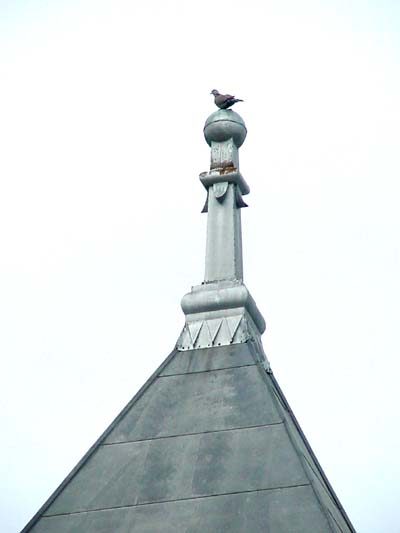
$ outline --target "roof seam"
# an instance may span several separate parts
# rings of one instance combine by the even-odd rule
[[[319,481],[319,479],[315,472],[311,467],[310,463],[307,459],[306,455],[298,448],[299,458],[302,464],[303,469],[307,478],[309,479],[310,485],[315,495],[316,500],[322,512],[325,516],[328,523],[330,529],[333,531],[332,525],[329,516],[329,508],[323,500],[322,496],[316,486],[315,481],[310,474],[310,469],[317,478]],[[288,425],[286,428],[291,440],[290,431]],[[293,438],[293,446],[299,447]],[[308,470],[306,465],[308,465]],[[335,507],[335,503],[333,502],[333,503]]]
[[[275,399],[279,402],[281,406],[288,414],[300,438],[314,463],[316,468],[319,473],[318,480],[325,489],[328,494],[330,494],[330,499],[334,505],[338,509],[350,531],[355,532],[354,528],[351,523],[345,511],[324,472],[297,420],[285,396],[272,372],[265,374],[270,377],[270,381]],[[294,440],[289,427],[284,421],[287,433],[301,461],[305,474],[309,480],[310,484],[323,511],[326,517],[328,509],[322,501],[320,496],[312,480],[307,469],[304,465],[304,459],[310,468],[310,463],[307,459]],[[320,476],[324,483],[321,483]],[[311,469],[315,474],[314,470]]]
[[[345,533],[344,532],[342,528],[335,518],[333,514],[329,508],[328,507],[327,511],[331,520],[334,522],[335,526],[339,529],[341,533]]]
[[[172,374],[162,374],[158,375],[159,378],[174,377],[172,376],[188,375],[206,373],[214,372],[215,371],[228,370],[253,366],[255,366],[258,364],[255,362],[251,363],[242,365],[238,365],[220,368],[202,370],[189,372],[176,373]]]
[[[259,492],[276,491],[286,489],[293,489],[303,487],[311,487],[311,483],[301,483],[303,484],[292,485],[288,485],[276,487],[237,491],[197,496],[185,498],[180,498],[169,500],[161,500],[150,502],[143,502],[135,504],[101,508],[77,511],[73,512],[52,514],[43,514],[42,518],[49,518],[61,516],[75,515],[80,514],[98,512],[118,509],[140,507],[151,505],[171,503],[194,500],[204,499],[222,496],[227,496],[241,494],[255,493]]]
[[[303,452],[299,446],[285,417],[283,417],[284,419],[283,423],[289,440],[298,458],[304,473],[310,484],[311,489],[314,493],[317,503],[322,513],[325,517],[328,527],[332,532],[332,527],[326,512],[327,511],[326,507],[323,503],[319,494],[314,485],[309,472],[304,463],[306,458]],[[277,403],[278,411],[281,410],[286,411],[289,419],[290,417],[296,428],[296,425],[293,419],[294,417],[290,407],[285,397],[282,393],[271,371],[270,373],[265,373],[265,382],[267,386],[271,391],[271,398]],[[269,375],[270,380],[267,379]],[[300,439],[301,435],[299,435]],[[307,464],[309,464],[307,460]]]
[[[302,453],[302,455],[305,461],[310,469],[313,473],[319,485],[332,503],[337,507],[339,507],[333,498],[332,493],[330,493],[326,485],[322,480],[319,473],[316,470],[312,464],[304,453]]]
[[[118,423],[128,411],[139,399],[149,387],[157,378],[158,374],[165,368],[176,354],[178,350],[174,349],[172,351],[156,370],[148,379],[128,403],[89,449],[76,465],[69,473],[36,513],[21,531],[21,533],[27,533],[38,521],[42,517],[46,511],[64,489],[80,470],[111,432]]]
[[[222,432],[235,431],[245,430],[279,425],[285,423],[281,419],[279,422],[275,422],[267,424],[263,424],[231,428],[227,428],[215,430],[211,430],[198,432],[179,434],[173,435],[160,436],[149,438],[140,439],[134,440],[118,441],[114,442],[106,442],[100,443],[100,446],[105,446],[120,445],[139,442],[143,442],[157,440],[173,438],[185,437]]]

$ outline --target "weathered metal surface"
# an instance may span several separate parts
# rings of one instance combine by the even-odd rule
[[[296,532],[300,533],[337,531],[354,532],[295,420],[273,377],[262,370],[263,355],[259,344],[247,344],[175,353],[163,364],[145,389],[122,413],[73,475],[69,477],[37,517],[24,531],[39,533],[87,533],[117,531],[149,532],[164,531],[249,531]]]
[[[234,142],[232,138],[231,138],[223,142],[211,142],[211,157],[210,170],[220,170],[233,168],[238,168],[239,164],[239,156],[238,149]]]
[[[236,113],[231,110],[219,110],[208,117],[204,130],[206,140],[211,148],[211,158],[210,171],[200,174],[200,179],[207,190],[207,200],[202,212],[208,212],[205,270],[205,283],[196,287],[182,299],[182,308],[185,314],[185,326],[177,342],[177,347],[180,351],[245,342],[258,339],[265,329],[265,322],[254,301],[243,283],[242,237],[240,209],[246,206],[241,194],[247,194],[249,189],[239,170],[239,160],[238,149],[244,141],[247,132],[243,119]]]
[[[228,182],[219,182],[213,184],[213,189],[214,197],[219,201],[217,202],[222,203],[227,193],[229,184]]]
[[[255,364],[258,360],[250,348],[249,343],[235,344],[227,346],[194,350],[190,350],[183,352],[179,350],[163,370],[160,375],[165,376],[173,374],[180,374],[214,370],[226,368],[231,368],[239,366]]]
[[[222,169],[218,172],[214,171],[210,172],[203,172],[199,175],[199,179],[207,191],[209,187],[216,183],[225,182],[236,184],[243,195],[247,195],[250,191],[250,189],[248,185],[239,171],[234,168],[230,169]]]
[[[293,453],[293,448],[283,424],[208,433],[101,446],[48,509],[46,515],[81,511],[205,496],[295,486],[309,483],[297,454]]]
[[[49,517],[42,519],[34,529],[34,533],[112,533],[116,532],[145,533],[218,533],[266,533],[328,533],[331,529],[314,496],[311,486],[299,486],[299,487],[217,496],[209,498],[199,498],[188,500],[115,509]]]
[[[207,283],[192,287],[192,291],[183,297],[181,303],[182,309],[187,316],[210,312],[211,311],[227,311],[234,310],[238,308],[245,308],[253,318],[259,330],[265,331],[265,322],[255,303],[250,293],[244,284],[237,280],[226,280],[224,281]],[[230,313],[223,313],[219,316],[226,316]],[[241,314],[232,312],[232,314]]]
[[[252,297],[243,283],[234,280],[209,283],[193,287],[191,292],[183,296],[181,304],[186,316],[185,326],[177,342],[177,349],[182,350],[199,349],[201,348],[247,342],[249,339],[256,340],[265,329],[265,322]]]
[[[206,142],[211,146],[211,142],[216,142],[221,143],[232,139],[236,147],[239,148],[243,143],[247,134],[247,130],[243,119],[239,114],[232,110],[218,110],[210,115],[207,119],[204,128],[204,134]]]
[[[209,372],[202,372],[158,378],[114,429],[106,439],[106,443],[133,441],[158,437],[189,434],[278,423],[282,421],[282,417],[278,412],[259,375],[261,369],[256,365]]]
[[[325,509],[330,519],[333,523],[334,531],[347,531],[350,524],[349,520],[340,503],[335,493],[311,449],[294,416],[291,412],[286,400],[276,383],[276,380],[271,376],[273,394],[278,401],[277,403],[279,412],[285,422],[285,426],[306,471],[309,479],[321,504]]]
[[[228,312],[212,311],[196,316],[187,319],[186,323],[177,343],[177,348],[182,351],[186,350],[201,349],[207,347],[244,343],[258,336],[259,332],[255,327],[251,318],[244,308],[235,309],[241,313],[229,315]],[[221,316],[222,313],[228,316]]]
[[[237,187],[236,189],[236,207],[240,209],[243,208],[248,207],[248,204],[245,203],[241,194],[240,190]]]
[[[221,197],[219,197],[220,192],[218,188],[210,187],[208,194],[208,208],[207,231],[205,281],[213,281],[235,279],[240,281],[243,277],[241,231],[240,210],[236,206],[236,200],[235,185],[226,183],[225,187],[222,183],[215,184],[226,193]]]

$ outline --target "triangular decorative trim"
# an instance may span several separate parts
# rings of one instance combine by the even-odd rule
[[[194,321],[196,322],[191,322],[187,324],[188,329],[189,329],[191,340],[191,345],[195,345],[196,342],[200,332],[203,322],[199,321]]]
[[[200,331],[196,341],[194,345],[194,348],[203,348],[212,346],[212,343],[210,333],[206,323],[206,321],[203,321],[201,325]]]
[[[231,335],[226,319],[224,318],[221,322],[221,327],[220,327],[217,335],[214,341],[214,346],[225,345],[230,344],[232,339]]]
[[[242,315],[238,315],[236,316],[231,316],[226,318],[227,324],[231,334],[231,339],[232,341],[238,328],[242,320]]]
[[[222,321],[219,317],[218,319],[211,319],[206,321],[207,327],[208,327],[212,343],[214,344],[216,338],[221,327]]]
[[[190,349],[194,346],[193,345],[191,337],[189,332],[188,325],[185,325],[177,344],[177,348],[181,350]]]

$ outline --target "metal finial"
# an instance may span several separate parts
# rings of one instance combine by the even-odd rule
[[[250,339],[257,342],[265,328],[265,322],[243,281],[242,240],[240,208],[247,206],[241,196],[249,193],[249,188],[239,170],[239,148],[246,138],[247,130],[243,119],[232,110],[220,109],[207,118],[204,128],[204,136],[211,149],[210,171],[200,173],[200,179],[207,192],[207,200],[203,212],[207,212],[207,238],[204,283],[193,287],[191,292],[185,295],[182,300],[182,308],[186,317],[186,323],[178,342],[178,349],[183,350],[245,342]]]
[[[228,141],[231,137],[237,148],[239,148],[243,143],[247,134],[247,130],[244,121],[240,115],[232,110],[226,110],[220,109],[209,116],[206,121],[204,128],[204,135],[207,143],[210,147],[212,142],[221,142]]]

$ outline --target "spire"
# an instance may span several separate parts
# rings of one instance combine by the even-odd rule
[[[265,322],[252,297],[243,282],[243,261],[242,252],[241,209],[247,206],[242,197],[251,192],[239,169],[239,149],[247,136],[247,129],[241,116],[232,110],[221,109],[209,115],[204,127],[204,136],[211,149],[210,171],[200,173],[200,180],[207,192],[207,198],[203,211],[208,215],[204,282],[200,285],[192,287],[191,291],[182,298],[182,307],[186,319],[184,328],[178,340],[177,346],[179,350],[186,350],[247,342],[249,338],[260,343],[260,337],[265,329]]]
[[[183,297],[182,306],[186,320],[178,345],[107,429],[24,529],[22,533],[67,533],[132,532],[195,533],[228,531],[232,533],[262,533],[269,531],[276,533],[356,533],[315,456],[265,359],[260,339],[265,323],[243,281],[241,253],[240,208],[245,206],[241,196],[250,192],[239,171],[238,150],[246,135],[244,123],[238,115],[230,111],[217,111],[206,121],[205,137],[211,148],[211,169],[199,176],[207,192],[208,225],[205,281]]]

